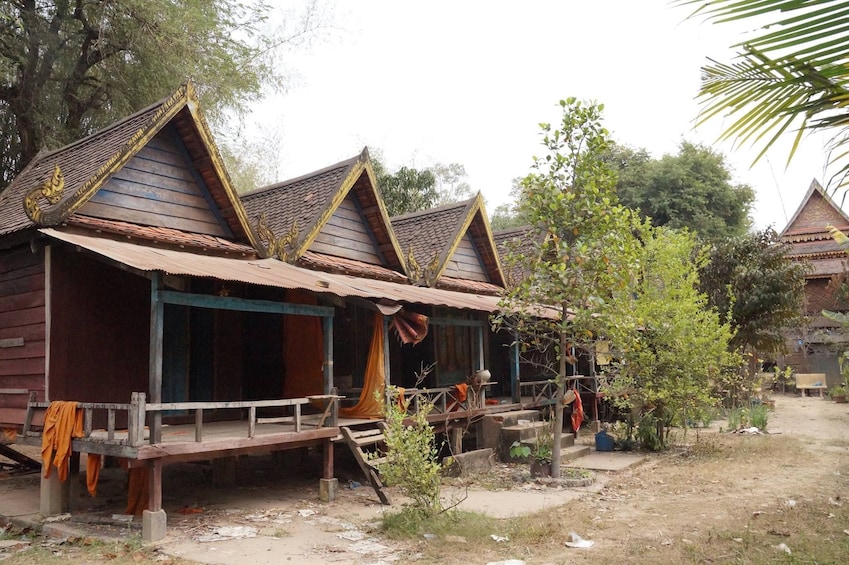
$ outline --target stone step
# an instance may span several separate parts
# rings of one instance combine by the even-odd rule
[[[561,451],[561,464],[568,463],[587,455],[591,452],[591,447],[584,445],[573,445],[567,448],[565,446]]]
[[[484,448],[492,448],[500,451],[502,443],[501,440],[501,431],[504,426],[513,426],[518,425],[520,420],[530,422],[540,421],[540,413],[535,410],[517,410],[515,411],[503,412],[485,415],[477,424],[476,430],[477,446],[479,449]]]
[[[561,450],[571,447],[575,445],[574,441],[575,441],[573,433],[564,432],[561,436]],[[522,439],[521,443],[533,449],[535,444],[535,439]]]
[[[519,441],[536,438],[538,434],[545,433],[546,429],[550,429],[550,423],[543,421],[534,421],[515,425],[501,427],[502,441],[510,443],[514,441]]]

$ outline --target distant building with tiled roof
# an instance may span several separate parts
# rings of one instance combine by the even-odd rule
[[[809,320],[808,325],[788,340],[790,354],[785,361],[799,372],[822,372],[836,380],[839,373],[837,358],[849,342],[841,325],[821,315],[823,310],[845,310],[845,305],[840,302],[838,291],[844,280],[847,257],[846,251],[829,234],[829,225],[845,232],[849,231],[849,217],[829,196],[817,181],[813,180],[799,207],[779,236],[782,243],[789,246],[788,257],[794,260],[807,262],[811,268],[806,276],[805,293],[806,300],[805,313]]]

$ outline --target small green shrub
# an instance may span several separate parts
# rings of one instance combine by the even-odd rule
[[[531,450],[529,446],[523,444],[519,441],[514,441],[511,445],[509,450],[509,454],[512,459],[522,460],[526,460],[531,454]]]
[[[766,431],[768,420],[768,409],[766,405],[762,404],[751,405],[749,409],[749,420],[752,426],[756,427],[762,431]]]
[[[441,488],[441,466],[438,460],[439,447],[436,443],[433,429],[427,421],[427,415],[434,406],[421,401],[417,411],[413,416],[409,416],[396,402],[398,394],[396,387],[390,387],[389,401],[384,405],[384,415],[386,422],[385,438],[387,449],[387,460],[381,467],[380,471],[388,484],[398,486],[405,495],[412,499],[412,506],[426,515],[435,514],[441,510],[440,496]],[[405,425],[405,419],[413,421]]]

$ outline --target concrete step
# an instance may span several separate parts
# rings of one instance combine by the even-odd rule
[[[486,448],[492,448],[500,451],[502,443],[501,440],[501,431],[503,427],[507,427],[519,425],[519,421],[535,422],[540,420],[540,413],[535,410],[515,410],[517,411],[502,412],[486,415],[477,423],[476,432],[477,446],[479,449]]]
[[[572,433],[564,432],[561,436],[561,450],[571,447],[575,445],[574,440],[574,436]],[[521,443],[533,449],[535,443],[535,439],[525,439],[521,440]]]
[[[546,429],[550,429],[550,423],[542,421],[536,421],[517,425],[505,426],[501,427],[502,442],[506,442],[511,445],[513,441],[531,440],[535,438],[541,433],[545,433]]]
[[[567,448],[564,447],[561,451],[561,464],[568,463],[587,455],[592,451],[590,447],[585,445],[573,445]]]

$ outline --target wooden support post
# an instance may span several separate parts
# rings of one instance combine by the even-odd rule
[[[203,442],[203,409],[199,408],[195,410],[195,442]]]
[[[154,270],[151,280],[150,315],[149,360],[149,394],[151,403],[162,403],[162,398],[163,337],[164,325],[164,303],[160,295],[162,291],[162,277],[160,272]],[[161,421],[162,415],[161,411],[152,412],[150,424],[150,443],[161,443]]]
[[[478,360],[478,370],[483,370],[485,367],[485,357],[484,334],[484,330],[482,325],[477,327]]]
[[[519,376],[520,363],[519,338],[517,332],[514,336],[514,340],[510,347],[510,368],[511,392],[512,402],[517,403],[521,402],[521,390]]]
[[[332,439],[325,439],[323,442],[323,455],[322,478],[326,479],[330,479],[334,478],[334,445]]]
[[[389,331],[390,317],[384,314],[382,317],[383,326],[384,348],[384,371],[385,375],[384,392],[384,401],[388,403],[390,400],[388,392],[391,383],[390,372],[390,348]]]
[[[323,324],[324,350],[324,358],[323,375],[324,379],[323,388],[323,394],[330,395],[333,385],[333,317],[327,316],[322,318]]]
[[[162,509],[162,460],[157,458],[151,461],[149,469],[148,500],[148,510],[153,511],[158,511]]]

